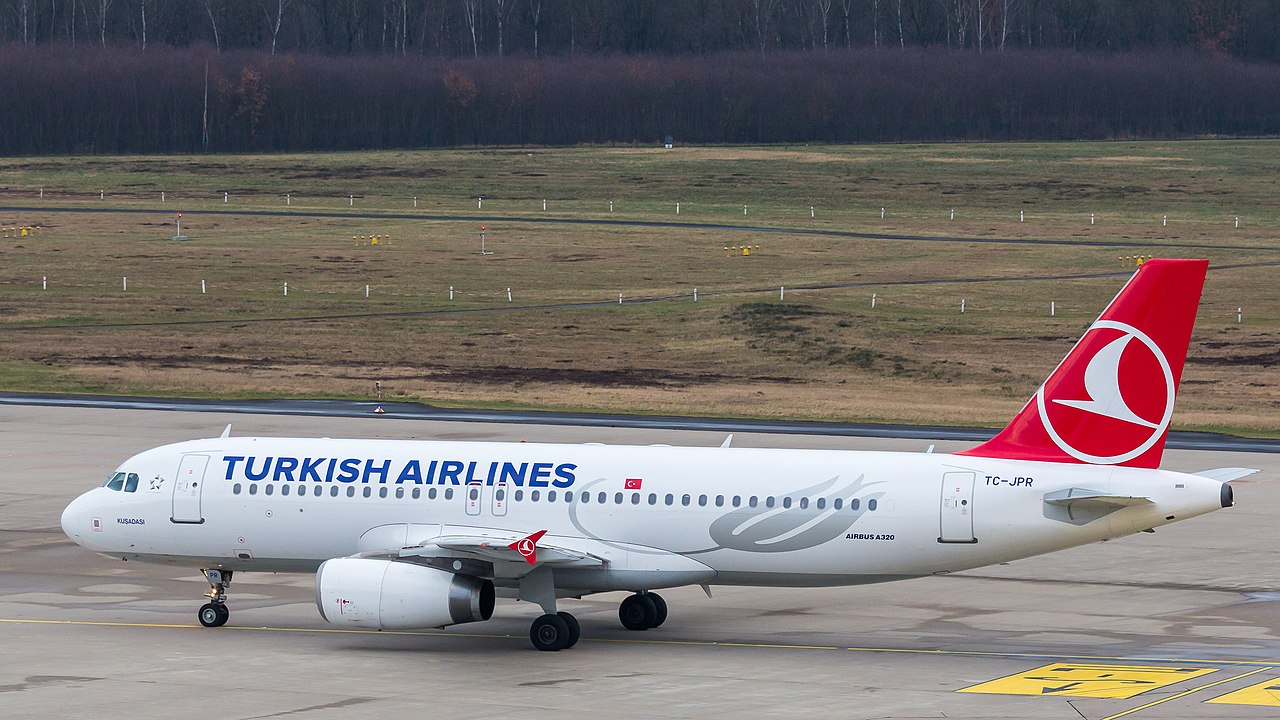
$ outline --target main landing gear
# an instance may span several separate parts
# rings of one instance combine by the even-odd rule
[[[665,622],[668,613],[667,604],[661,596],[650,592],[641,592],[630,596],[623,600],[619,608],[619,617],[623,626],[629,630],[640,631],[659,627]]]
[[[531,625],[530,634],[530,639],[535,648],[542,651],[556,651],[573,647],[580,638],[580,625],[572,614],[561,611],[553,614],[549,613],[538,617]]]
[[[211,600],[198,610],[198,619],[203,627],[221,627],[227,623],[230,613],[225,604],[227,587],[231,584],[233,572],[229,570],[205,569],[203,572],[210,585],[211,591],[205,595]]]

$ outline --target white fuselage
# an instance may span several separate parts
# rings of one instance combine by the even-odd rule
[[[1158,470],[990,459],[942,454],[798,450],[267,438],[218,438],[169,445],[138,454],[119,469],[139,476],[133,493],[98,487],[75,500],[64,512],[63,525],[73,539],[88,548],[114,557],[238,571],[313,571],[325,560],[363,553],[386,552],[455,534],[548,532],[544,541],[585,550],[606,559],[605,567],[557,570],[557,586],[578,594],[619,589],[638,590],[693,583],[795,586],[860,584],[949,572],[997,563],[1142,531],[1221,508],[1222,483],[1204,477]],[[1044,498],[1072,488],[1145,500],[1097,516],[1071,517]]]

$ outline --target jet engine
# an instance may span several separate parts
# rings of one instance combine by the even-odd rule
[[[487,620],[492,616],[495,604],[495,590],[491,581],[410,563],[376,559],[338,558],[322,563],[316,574],[316,602],[322,616],[330,624],[374,629],[397,630],[420,629]]]

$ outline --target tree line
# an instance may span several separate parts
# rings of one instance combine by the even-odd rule
[[[151,48],[210,44],[215,50],[459,57],[628,53],[697,54],[747,50],[762,52],[869,47],[942,47],[994,52],[1018,48],[1129,51],[1174,49],[1223,54],[1246,60],[1280,61],[1280,4],[1274,0],[626,0],[191,0],[0,0],[0,40],[19,44]]]
[[[715,53],[701,56],[580,55],[543,58],[338,57],[187,48],[35,48],[0,44],[0,98],[0,154],[265,152],[485,145],[556,145],[586,143],[657,143],[669,134],[679,143],[763,143],[1098,139],[1280,135],[1280,65],[1244,62],[1220,55],[1170,51],[1102,54],[1055,50],[990,53],[925,48]]]

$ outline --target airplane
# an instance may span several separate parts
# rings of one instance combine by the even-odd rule
[[[339,627],[390,630],[428,629],[491,619],[498,595],[538,604],[543,612],[530,626],[530,641],[540,651],[572,648],[582,633],[574,615],[558,610],[558,600],[612,591],[629,591],[618,610],[622,626],[639,632],[663,626],[669,607],[656,590],[696,585],[783,586],[843,586],[942,575],[1146,531],[1235,504],[1229,482],[1258,471],[1226,467],[1190,475],[1159,468],[1208,261],[1152,259],[1141,266],[1006,428],[977,447],[949,454],[716,447],[687,447],[251,437],[222,436],[165,445],[128,458],[105,482],[69,503],[60,520],[66,535],[85,548],[116,558],[199,568],[211,587],[197,617],[208,628],[228,623],[227,593],[234,574],[245,572],[315,573],[317,607],[324,620]]]

